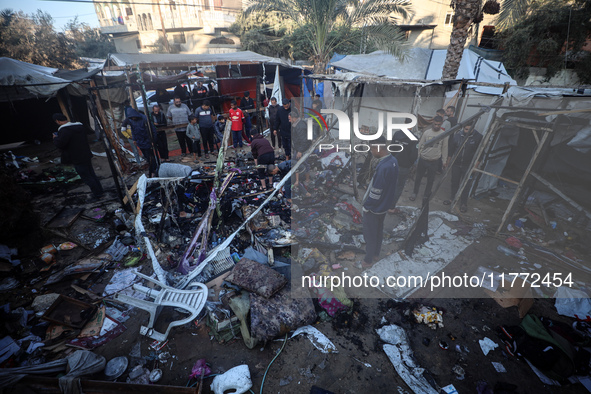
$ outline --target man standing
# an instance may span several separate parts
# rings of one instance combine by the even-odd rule
[[[280,136],[277,136],[275,132],[275,125],[277,117],[277,113],[280,108],[275,97],[271,97],[270,104],[268,107],[269,119],[269,125],[271,138],[271,142],[274,149],[276,146],[276,140],[277,138],[278,147],[280,150],[282,146],[281,144],[281,140]]]
[[[311,141],[307,139],[307,127],[304,121],[302,121],[297,110],[294,109],[289,113],[288,117],[291,124],[291,131],[293,146],[293,150],[296,160],[300,160],[303,154],[311,146]],[[310,178],[310,173],[307,165],[304,161],[296,173],[294,185],[295,186],[299,185],[299,178],[301,172],[305,173],[306,182],[309,182]],[[307,197],[311,197],[308,194]]]
[[[161,159],[164,163],[169,160],[169,155],[167,139],[165,127],[167,126],[167,119],[165,115],[162,111],[159,105],[154,105],[151,114],[153,124],[156,126],[156,131],[157,133],[156,140],[157,148]]]
[[[251,133],[252,126],[251,119],[251,113],[253,109],[254,111],[255,105],[254,100],[250,96],[249,91],[245,91],[243,97],[240,102],[240,108],[244,114],[245,128],[245,133],[248,141],[250,142],[252,134]]]
[[[181,102],[181,97],[174,97],[174,105],[170,106],[167,112],[167,117],[171,122],[172,125],[180,125],[174,129],[180,146],[182,156],[185,156],[187,151],[193,154],[192,146],[192,142],[186,135],[186,124],[188,124],[188,117],[192,114],[187,105]]]
[[[193,88],[192,93],[193,101],[192,99],[192,104],[194,108],[197,108],[202,105],[204,100],[207,96],[208,91],[201,81],[198,81],[196,85]]]
[[[177,83],[173,93],[174,94],[174,98],[179,97],[183,103],[187,102],[189,93],[187,88],[182,86],[181,83]]]
[[[281,144],[285,151],[286,159],[289,160],[291,156],[291,124],[289,121],[289,113],[291,112],[290,101],[289,99],[283,99],[282,106],[277,112],[277,116],[274,127],[274,134],[281,138]]]
[[[201,106],[195,110],[195,116],[197,117],[202,138],[205,156],[205,159],[208,159],[208,154],[210,150],[213,155],[215,149],[214,144],[214,130],[215,114],[212,108],[209,100],[204,100]]]
[[[393,213],[395,206],[396,185],[398,176],[398,164],[396,158],[391,155],[385,147],[388,143],[382,135],[372,144],[370,152],[378,161],[377,166],[364,197],[363,202],[363,217],[362,221],[363,227],[363,234],[366,245],[366,254],[363,260],[355,265],[358,269],[369,268],[377,261],[380,253],[383,239],[383,230],[386,213]]]
[[[158,166],[152,144],[152,139],[150,135],[151,132],[148,123],[148,118],[143,114],[131,107],[126,108],[126,117],[122,123],[122,130],[127,128],[127,126],[131,126],[132,135],[133,139],[142,152],[143,156],[148,162],[149,167],[148,168],[149,177],[156,175]]]
[[[218,113],[222,112],[220,106],[220,97],[219,92],[215,89],[215,85],[214,82],[210,82],[208,86],[208,90],[207,97],[209,100],[214,111],[217,111]]]
[[[450,163],[451,159],[460,148],[466,142],[452,166],[451,181],[451,196],[450,200],[445,200],[443,205],[450,205],[456,194],[459,188],[460,181],[468,171],[472,160],[482,140],[482,135],[475,130],[473,124],[464,126],[463,130],[457,132],[450,138],[449,149],[446,166]],[[460,211],[463,213],[467,211],[467,205],[468,195],[470,188],[469,183],[464,189],[460,197]]]
[[[452,128],[453,127],[457,124],[458,121],[456,116],[455,118],[455,112],[456,108],[453,106],[448,106],[445,111],[446,116],[446,120],[450,122]]]
[[[244,115],[240,108],[238,108],[236,100],[232,100],[231,104],[231,108],[229,111],[229,115],[231,123],[231,128],[233,144],[234,149],[241,148],[243,147],[242,136],[243,127],[244,123]]]
[[[443,117],[437,116],[433,119],[432,128],[425,131],[421,137],[418,145],[419,159],[417,167],[413,193],[409,199],[414,202],[420,189],[421,179],[427,174],[427,182],[424,194],[424,198],[430,197],[434,180],[440,161],[443,157],[447,157],[448,146],[447,145],[447,137],[429,146],[424,146],[425,143],[441,134],[441,126],[443,122]]]
[[[303,153],[310,147],[312,141],[308,140],[307,135],[307,126],[305,122],[301,120],[300,116],[297,110],[293,109],[288,115],[288,117],[292,127],[291,132],[291,139],[293,143],[293,150],[295,155],[295,159],[298,160],[302,157]]]
[[[51,117],[59,127],[57,132],[53,134],[53,139],[55,146],[61,150],[61,163],[65,165],[72,165],[77,173],[85,184],[89,186],[95,199],[101,198],[104,193],[101,183],[94,171],[91,161],[92,157],[92,153],[89,146],[86,133],[87,129],[79,122],[74,123],[68,122],[67,118],[61,113],[56,113]]]

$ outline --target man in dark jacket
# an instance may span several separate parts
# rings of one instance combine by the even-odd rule
[[[162,161],[169,161],[169,156],[168,145],[165,127],[167,126],[167,119],[165,114],[159,105],[154,105],[151,114],[153,124],[156,126],[156,134],[157,132],[156,142],[159,154]]]
[[[393,213],[395,206],[396,187],[398,174],[398,164],[396,159],[384,148],[387,143],[386,139],[382,136],[375,140],[371,146],[371,153],[378,161],[378,163],[363,200],[363,234],[366,245],[366,255],[364,259],[356,264],[359,269],[371,267],[378,259],[381,249],[383,238],[383,230],[386,213]]]
[[[192,95],[192,102],[193,108],[197,108],[201,106],[204,100],[207,96],[208,91],[201,81],[198,81],[194,87],[193,86]]]
[[[244,114],[245,120],[244,118],[245,124],[245,133],[248,138],[252,140],[252,128],[251,115],[252,111],[255,107],[254,100],[250,97],[250,93],[248,91],[244,91],[244,97],[240,101],[240,108]]]
[[[148,161],[149,167],[148,173],[150,178],[157,173],[157,164],[152,145],[152,137],[150,133],[150,128],[148,124],[148,120],[145,115],[140,113],[132,107],[128,107],[126,110],[126,117],[122,123],[122,129],[125,129],[129,125],[131,128],[133,139],[142,152],[144,158]]]
[[[214,111],[209,100],[204,100],[200,106],[196,108],[195,112],[195,116],[198,120],[200,132],[202,137],[203,145],[206,159],[208,158],[208,154],[210,150],[213,155],[215,149],[214,144],[214,123],[216,119]]]
[[[289,160],[291,156],[291,124],[289,121],[289,113],[291,112],[290,101],[289,99],[283,99],[282,107],[278,109],[277,115],[274,127],[274,134],[281,138],[281,143],[284,149],[287,160]]]
[[[450,138],[448,152],[448,156],[446,166],[450,163],[451,159],[464,143],[466,141],[464,146],[458,155],[452,166],[451,183],[451,199],[444,201],[444,205],[450,205],[458,190],[461,179],[465,176],[469,169],[470,164],[482,140],[482,135],[475,130],[473,124],[464,126],[463,130],[457,132]],[[471,187],[470,182],[464,189],[460,197],[460,212],[467,212],[467,203],[469,191]]]
[[[86,133],[87,129],[80,123],[74,123],[68,122],[67,118],[61,113],[56,113],[51,117],[59,127],[57,132],[53,134],[53,139],[55,146],[61,150],[62,154],[61,159],[61,163],[65,165],[72,165],[84,183],[90,187],[92,193],[95,198],[101,198],[104,192],[100,181],[94,171],[91,161],[92,157],[92,153],[89,146]]]
[[[270,101],[270,105],[268,106],[269,120],[269,125],[272,145],[274,149],[276,145],[276,140],[277,138],[278,147],[280,150],[282,146],[281,143],[281,137],[276,135],[275,130],[275,125],[277,117],[277,113],[280,107],[277,102],[277,99],[273,96]]]
[[[265,174],[267,166],[274,163],[275,159],[274,154],[274,150],[269,141],[256,131],[251,142],[251,151],[256,165],[261,166],[265,166],[258,170],[259,176],[263,190],[267,188],[266,185]],[[272,177],[269,177],[269,182],[272,186]]]

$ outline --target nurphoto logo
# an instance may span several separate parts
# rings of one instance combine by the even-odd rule
[[[413,127],[417,124],[417,118],[412,114],[408,113],[386,112],[379,111],[377,115],[378,126],[375,132],[362,132],[359,127],[359,112],[353,112],[353,133],[356,138],[362,141],[373,141],[385,134],[386,141],[392,141],[396,131],[400,130],[412,141],[418,140],[409,129]],[[338,141],[351,141],[351,122],[349,116],[343,111],[332,109],[322,109],[318,112],[310,108],[304,108],[311,111],[307,114],[311,117],[307,119],[307,138],[311,141],[314,137],[314,122],[316,122],[321,129],[329,130],[326,120],[322,114],[331,114],[337,117],[338,125]],[[403,151],[403,145],[398,143],[388,144],[362,144],[337,145],[333,144],[320,144],[319,151],[335,149],[338,151],[343,151],[368,152],[372,145],[377,146],[378,152],[381,148],[393,153]]]

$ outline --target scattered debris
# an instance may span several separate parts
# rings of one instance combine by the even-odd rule
[[[298,328],[292,335],[291,338],[296,336],[302,334],[306,335],[310,340],[313,345],[324,354],[331,353],[338,353],[336,346],[322,333],[314,327],[308,325],[303,327]]]

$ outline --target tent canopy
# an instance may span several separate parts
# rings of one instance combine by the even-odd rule
[[[89,72],[82,70],[68,71],[36,65],[4,57],[3,56],[0,60],[0,101],[9,101],[22,100],[37,97],[53,97],[61,89],[67,86],[72,82],[88,78],[99,71]]]
[[[123,53],[111,54],[107,60],[106,69],[112,70],[123,67],[130,67],[138,65],[142,68],[159,67],[183,67],[201,65],[219,65],[242,64],[261,64],[278,65],[291,68],[295,67],[280,59],[261,55],[251,51],[236,52],[217,54],[137,54]]]
[[[383,51],[376,51],[369,54],[359,55],[349,55],[337,61],[331,61],[330,65],[342,70],[403,80],[434,81],[441,80],[447,50],[434,50],[419,48],[411,48],[404,57],[398,58]],[[456,79],[462,79],[485,83],[518,85],[508,74],[502,62],[487,60],[469,49],[465,48]],[[500,94],[503,90],[492,87],[474,87],[477,92],[492,94]]]

